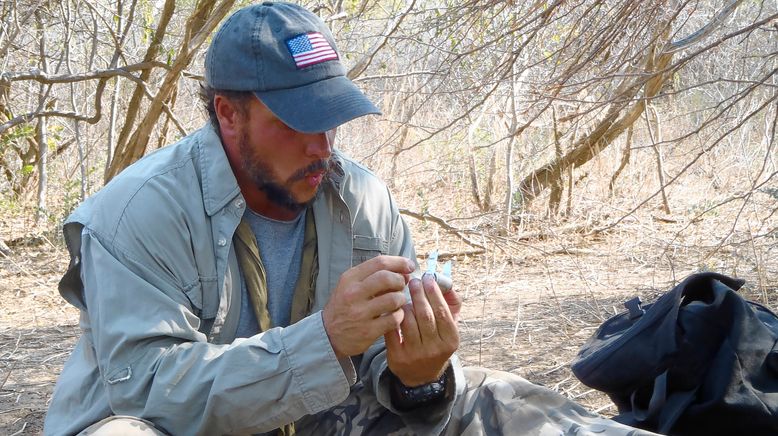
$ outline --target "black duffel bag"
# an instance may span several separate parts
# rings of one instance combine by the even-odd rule
[[[642,307],[638,298],[625,303],[629,311],[606,320],[582,348],[572,364],[572,371],[583,384],[606,393],[618,407],[619,414],[613,419],[632,426],[670,435],[778,435],[778,317],[764,306],[744,299],[736,293],[745,281],[714,273],[701,273],[691,275],[652,304]]]

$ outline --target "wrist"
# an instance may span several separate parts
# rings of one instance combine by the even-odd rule
[[[331,347],[336,357],[339,361],[345,358],[350,356],[342,351],[336,344],[336,343],[333,339],[333,337],[330,333],[330,324],[326,312],[325,313],[326,308],[321,311],[322,325],[325,333],[329,341]]]
[[[390,396],[393,406],[400,411],[407,411],[415,409],[419,407],[433,405],[438,403],[445,398],[448,384],[447,376],[447,372],[443,371],[442,375],[436,380],[429,383],[416,386],[406,386],[390,369],[389,373],[390,387]]]

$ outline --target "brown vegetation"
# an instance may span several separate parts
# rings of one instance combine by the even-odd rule
[[[383,116],[357,120],[338,131],[340,146],[386,180],[414,230],[419,255],[438,247],[442,258],[454,259],[454,284],[467,300],[461,324],[464,363],[508,370],[559,391],[601,413],[615,413],[606,398],[580,385],[568,370],[572,356],[601,321],[621,309],[621,302],[636,293],[649,299],[693,271],[713,270],[747,279],[747,294],[775,309],[778,282],[778,153],[775,141],[778,116],[778,5],[773,1],[550,1],[329,1],[303,2],[330,23],[351,78],[383,109]],[[229,10],[246,2],[197,0],[155,2],[147,0],[14,0],[0,3],[0,428],[0,434],[39,433],[53,382],[78,335],[77,313],[56,295],[56,283],[68,260],[57,228],[76,204],[137,158],[199,127],[205,118],[196,97],[207,36]]]

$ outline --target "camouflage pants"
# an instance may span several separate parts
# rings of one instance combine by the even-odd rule
[[[563,435],[616,435],[635,436],[652,435],[652,433],[626,426],[586,411],[582,406],[551,390],[531,383],[520,377],[510,373],[483,368],[465,367],[464,371],[466,382],[465,393],[456,400],[450,420],[444,432],[445,436],[462,435],[536,435],[540,436]],[[380,406],[373,395],[361,395],[352,393],[344,403],[332,409],[298,421],[295,425],[296,435],[361,435],[365,434],[388,435],[405,435],[412,434],[400,417]]]
[[[635,436],[652,435],[652,433],[632,428],[588,412],[584,408],[559,394],[546,388],[533,384],[518,376],[504,372],[472,367],[463,369],[467,381],[464,394],[456,400],[450,420],[444,432],[445,436],[462,435],[536,435],[540,436],[563,435],[614,435]],[[374,397],[356,388],[343,403],[329,410],[301,419],[295,423],[295,435],[408,435],[413,434],[399,416],[383,408]],[[121,434],[126,435],[165,435],[145,421],[130,417],[110,417],[86,429],[81,435]]]

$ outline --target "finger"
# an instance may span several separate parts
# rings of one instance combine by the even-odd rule
[[[380,270],[363,279],[360,286],[361,292],[368,297],[374,297],[382,294],[386,292],[399,291],[404,290],[406,283],[404,275],[384,270]]]
[[[404,291],[405,287],[405,280],[403,275],[388,271],[378,271],[367,278],[363,281],[358,281],[349,283],[347,288],[342,292],[345,299],[353,305],[362,307],[374,298],[387,293],[398,292]],[[383,312],[373,314],[374,317]],[[394,306],[392,310],[397,309]]]
[[[381,270],[391,271],[400,274],[411,274],[415,269],[415,262],[400,256],[396,256],[380,255],[364,262],[350,269],[345,273],[352,279],[361,281],[365,279],[369,276]]]
[[[399,329],[404,317],[404,313],[402,309],[398,309],[394,311],[386,313],[374,319],[367,320],[362,324],[362,328],[365,333],[365,337],[369,338],[371,344],[378,338],[385,335],[391,331]]]
[[[423,277],[422,282],[428,302],[435,317],[436,327],[436,331],[441,340],[448,343],[453,340],[458,340],[458,332],[455,319],[450,310],[449,305],[434,279],[431,276]],[[453,294],[453,291],[448,292]]]
[[[406,302],[405,294],[401,291],[391,292],[385,293],[364,303],[364,314],[366,318],[376,318],[385,314],[394,312],[401,308]]]
[[[433,308],[433,312],[441,306],[449,307],[433,275],[429,274],[422,275],[421,281],[428,303]],[[435,312],[436,316],[437,312]]]
[[[413,310],[412,306],[410,303],[403,306],[402,308],[404,312],[404,318],[400,326],[402,333],[402,340],[405,347],[409,347],[411,349],[421,345],[421,341],[420,334]]]
[[[443,294],[443,298],[444,298],[448,306],[455,323],[458,323],[459,319],[459,315],[461,311],[462,307],[462,299],[453,289],[448,292]]]
[[[417,279],[413,279],[409,284],[409,288],[413,306],[413,311],[422,343],[426,340],[438,339],[435,316],[427,298],[426,293],[422,285],[423,282]]]
[[[399,329],[393,329],[385,334],[384,337],[387,350],[390,353],[399,353],[402,348],[402,341]]]
[[[404,319],[405,314],[402,308],[396,310],[385,314],[378,318],[384,322],[382,326],[384,335],[393,331],[399,331],[401,325]]]

